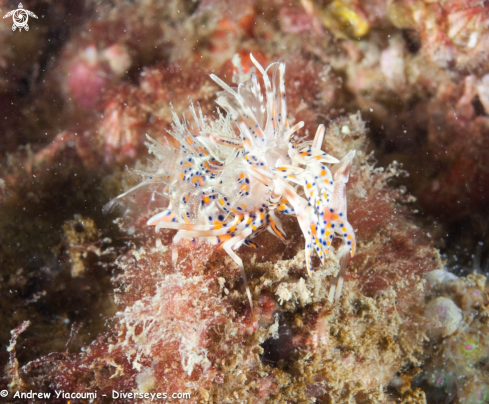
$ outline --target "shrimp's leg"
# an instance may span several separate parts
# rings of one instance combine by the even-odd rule
[[[328,299],[332,304],[334,301],[338,301],[341,296],[342,289],[347,266],[349,258],[349,249],[343,245],[340,249],[339,253],[340,257],[340,269],[337,276],[336,281],[336,285],[332,284],[330,290],[328,297]]]
[[[279,218],[275,215],[273,211],[269,211],[269,226],[268,228],[272,234],[274,234],[280,238],[284,243],[285,241],[285,232],[284,232],[282,224]]]
[[[219,144],[225,146],[236,148],[243,148],[244,146],[243,141],[239,139],[236,139],[228,137],[213,133],[209,133],[208,136],[214,143]]]
[[[111,212],[115,206],[116,205],[120,202],[128,195],[140,188],[144,186],[149,185],[153,181],[145,180],[127,191],[121,194],[114,198],[105,205],[102,210],[104,214]]]
[[[301,164],[308,165],[313,162],[323,162],[333,164],[339,163],[339,160],[325,152],[322,151],[311,146],[303,148],[299,151],[289,148],[289,154],[294,162]]]
[[[299,176],[305,171],[303,168],[287,165],[282,165],[282,166],[271,169],[283,178],[286,179],[290,180]]]
[[[148,220],[147,225],[155,225],[156,243],[156,247],[158,248],[162,246],[161,238],[159,236],[159,231],[162,226],[161,223],[176,222],[176,216],[172,211],[170,206],[168,209],[157,214]]]
[[[284,134],[284,139],[288,141],[292,135],[303,127],[304,127],[304,123],[305,122],[301,121],[299,122],[291,128],[287,130]]]
[[[189,236],[192,237],[206,237],[216,235],[221,235],[226,234],[231,227],[239,224],[243,220],[243,216],[237,215],[234,220],[228,223],[224,226],[223,224],[205,225],[192,224],[175,222],[161,221],[156,224],[156,229],[164,228],[178,230],[188,232]],[[190,236],[191,232],[192,236]]]
[[[288,201],[292,206],[297,216],[301,230],[302,230],[305,240],[305,245],[306,265],[309,276],[312,276],[311,269],[311,262],[312,240],[310,224],[311,219],[306,209],[307,202],[297,194],[291,186],[287,184],[284,184],[284,194]]]
[[[253,305],[251,293],[249,289],[247,279],[242,260],[233,250],[238,248],[244,241],[248,236],[252,234],[252,229],[249,227],[236,236],[230,239],[223,243],[222,247],[239,267],[241,272],[242,277],[244,281],[245,286],[247,295],[250,305],[251,309],[253,309]]]
[[[226,225],[226,227],[222,225],[218,228],[216,226],[207,225],[208,230],[193,230],[191,226],[197,227],[199,225],[187,225],[184,229],[180,229],[179,233],[176,235],[180,234],[178,241],[182,238],[187,238],[198,237],[196,238],[205,237],[223,236],[234,232],[239,232],[245,228],[251,221],[249,214],[242,215],[244,216],[239,215],[231,222]]]
[[[313,148],[316,148],[321,150],[324,137],[325,130],[325,126],[322,124],[320,124],[317,129],[312,145]]]

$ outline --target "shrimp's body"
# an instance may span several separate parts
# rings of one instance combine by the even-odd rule
[[[255,248],[259,247],[251,240],[266,229],[284,241],[285,235],[278,214],[296,215],[305,239],[306,269],[311,276],[311,254],[314,249],[323,263],[336,233],[344,239],[343,256],[355,254],[355,234],[347,219],[346,188],[351,163],[355,153],[351,151],[340,161],[321,150],[325,128],[320,125],[313,141],[295,144],[291,137],[305,125],[301,121],[290,128],[285,95],[285,63],[273,63],[266,70],[250,55],[262,80],[264,91],[256,74],[235,88],[230,87],[215,75],[210,76],[224,90],[218,94],[217,104],[228,113],[213,119],[203,116],[199,108],[190,107],[192,121],[181,120],[174,112],[171,134],[180,144],[178,148],[149,139],[147,146],[160,162],[156,173],[148,174],[142,184],[163,183],[165,187],[163,192],[169,201],[167,208],[150,218],[146,224],[154,226],[157,233],[163,228],[179,230],[174,238],[174,246],[181,238],[205,238],[213,244],[220,244],[240,268],[245,279],[243,262],[234,251],[243,244]],[[109,208],[132,190],[130,190],[108,203]],[[267,74],[273,69],[272,82]],[[247,286],[248,299],[252,302],[250,291]],[[303,194],[298,193],[297,188],[302,189]]]

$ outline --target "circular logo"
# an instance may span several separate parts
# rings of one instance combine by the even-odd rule
[[[24,28],[26,25],[28,20],[28,16],[25,9],[16,9],[13,15],[13,19],[14,23],[17,27],[18,28]]]
[[[32,12],[28,10],[24,9],[22,3],[19,2],[18,9],[9,12],[2,18],[6,18],[12,16],[13,18],[13,23],[12,30],[15,31],[16,29],[28,31],[29,29],[28,20],[29,16],[37,19],[38,17]]]

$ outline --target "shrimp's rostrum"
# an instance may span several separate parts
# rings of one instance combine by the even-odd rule
[[[335,235],[345,240],[341,249],[345,262],[345,255],[355,255],[355,234],[347,219],[346,185],[355,151],[350,151],[341,161],[321,150],[325,128],[320,124],[313,141],[294,141],[295,133],[303,127],[303,121],[290,127],[285,94],[285,63],[272,63],[266,70],[250,55],[257,71],[233,89],[214,74],[210,77],[224,90],[218,93],[217,103],[226,113],[217,110],[217,117],[210,118],[203,115],[200,109],[190,105],[191,120],[180,120],[174,112],[171,134],[180,144],[178,148],[148,138],[147,146],[157,159],[157,172],[145,175],[145,180],[136,187],[152,183],[163,184],[163,194],[168,198],[168,206],[148,220],[147,224],[154,226],[157,233],[163,228],[179,230],[174,238],[174,246],[182,238],[204,238],[214,244],[220,244],[240,268],[245,280],[243,262],[234,251],[242,245],[258,248],[252,239],[263,231],[268,230],[282,240],[286,238],[279,216],[283,214],[296,216],[305,239],[306,269],[311,276],[311,252],[315,250],[323,263]],[[130,190],[108,204],[108,208],[131,192]],[[251,294],[247,287],[247,293],[251,303]]]

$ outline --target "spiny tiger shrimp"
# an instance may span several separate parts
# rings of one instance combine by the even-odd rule
[[[311,275],[311,254],[315,250],[323,264],[336,234],[344,240],[339,250],[341,267],[337,285],[330,288],[330,301],[339,298],[348,257],[355,255],[355,233],[347,218],[346,186],[355,150],[351,151],[340,160],[321,150],[325,131],[324,125],[319,125],[313,141],[294,141],[295,134],[305,125],[301,121],[290,127],[285,92],[285,63],[272,63],[265,70],[251,54],[250,56],[258,74],[253,73],[236,88],[232,88],[213,73],[210,77],[224,90],[218,93],[217,103],[225,112],[218,109],[216,117],[205,117],[199,107],[190,106],[191,120],[180,119],[174,111],[172,129],[168,132],[181,145],[177,147],[148,138],[147,147],[157,159],[157,169],[152,173],[144,173],[145,181],[106,204],[106,210],[139,187],[156,183],[164,187],[162,194],[168,199],[168,206],[148,220],[147,224],[155,227],[156,234],[161,228],[178,230],[173,240],[174,247],[182,238],[205,238],[209,243],[221,245],[241,270],[251,307],[253,298],[247,285],[242,259],[234,252],[243,244],[253,248],[259,248],[253,239],[266,229],[284,241],[286,236],[278,214],[296,216],[305,239],[305,257],[307,272]],[[177,260],[178,249],[173,248],[173,261]]]

